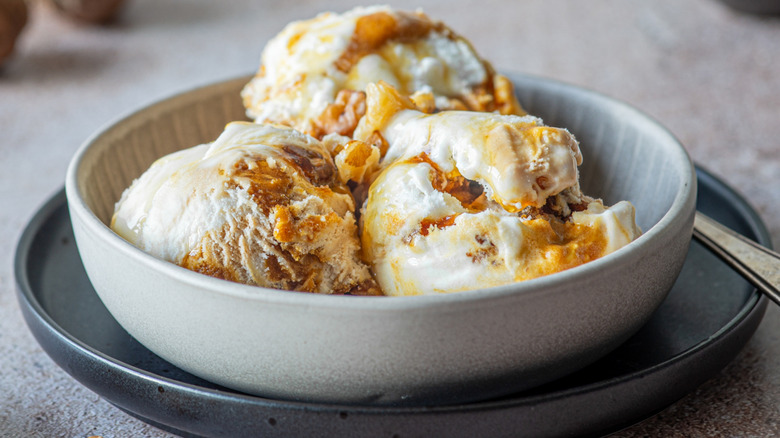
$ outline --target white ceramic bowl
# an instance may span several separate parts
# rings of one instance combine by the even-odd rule
[[[611,351],[642,326],[665,297],[681,269],[690,240],[695,203],[695,171],[684,149],[663,127],[629,106],[589,91],[536,77],[514,76],[522,105],[551,125],[567,127],[580,140],[584,158],[581,174],[584,193],[602,197],[609,204],[626,198],[636,205],[638,223],[646,233],[625,248],[591,263],[550,276],[500,287],[437,296],[391,297],[330,296],[256,288],[208,277],[151,257],[114,234],[107,225],[121,192],[157,158],[167,153],[215,139],[227,121],[245,119],[239,92],[248,77],[220,83],[171,97],[114,122],[88,140],[75,155],[68,171],[65,189],[78,248],[91,282],[109,311],[129,333],[156,354],[194,375],[244,392],[273,398],[353,404],[423,404],[467,402],[511,393],[547,382],[580,368]]]

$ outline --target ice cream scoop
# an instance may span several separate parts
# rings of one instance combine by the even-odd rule
[[[124,192],[116,207],[111,226],[114,231],[141,249],[157,257],[205,274],[237,282],[273,288],[324,293],[377,294],[378,290],[367,266],[361,261],[354,214],[354,201],[348,189],[338,180],[334,164],[322,142],[288,128],[240,122],[229,123],[216,141],[173,153],[158,160]]]
[[[634,207],[625,200],[607,208],[601,201],[584,196],[580,191],[577,168],[582,159],[577,141],[567,130],[545,126],[539,118],[472,112],[454,111],[426,114],[414,109],[414,104],[387,84],[381,83],[367,87],[368,112],[354,133],[359,140],[380,139],[384,150],[381,161],[375,165],[369,188],[362,215],[362,241],[365,258],[371,262],[378,282],[387,295],[410,295],[459,291],[500,285],[546,275],[580,265],[610,253],[634,240],[641,233],[634,220]]]
[[[524,114],[514,95],[512,83],[494,72],[491,66],[477,54],[471,44],[442,23],[431,19],[421,12],[396,11],[387,7],[357,7],[343,14],[323,13],[312,19],[290,23],[265,46],[258,74],[244,87],[242,94],[248,115],[256,121],[281,123],[318,137],[334,132],[349,136],[365,110],[363,91],[368,84],[383,80],[406,95],[411,95],[430,111],[445,109],[460,109],[476,111],[495,111],[505,114]]]

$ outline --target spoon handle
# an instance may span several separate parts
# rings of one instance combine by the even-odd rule
[[[700,242],[734,269],[753,285],[780,306],[780,254],[766,248],[731,230],[703,214],[696,212],[694,224],[693,237]]]

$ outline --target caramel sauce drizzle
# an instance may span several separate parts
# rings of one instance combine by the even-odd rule
[[[421,228],[419,233],[423,236],[427,236],[429,234],[431,226],[434,226],[439,229],[445,228],[454,224],[455,220],[460,214],[454,214],[452,215],[448,215],[438,219],[434,220],[426,218],[422,220],[421,224]]]
[[[384,12],[378,12],[360,17],[357,21],[354,32],[347,48],[335,63],[336,68],[345,73],[349,72],[354,65],[364,56],[374,52],[390,40],[405,42],[415,40],[425,36],[434,29],[442,29],[443,25],[433,22],[426,15],[408,13],[399,11],[395,15]]]
[[[427,163],[433,170],[431,182],[434,189],[449,194],[457,199],[463,207],[471,212],[478,212],[487,209],[487,198],[484,192],[482,185],[476,181],[470,180],[462,176],[456,169],[449,172],[445,172],[424,152],[407,160],[410,163]]]

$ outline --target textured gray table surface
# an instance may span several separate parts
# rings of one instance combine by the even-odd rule
[[[170,436],[123,413],[75,381],[51,361],[34,340],[23,321],[14,292],[13,249],[24,226],[36,209],[63,185],[67,163],[79,144],[104,123],[130,110],[184,89],[255,71],[263,44],[289,20],[309,17],[324,9],[342,11],[357,3],[313,1],[300,2],[175,0],[130,0],[117,23],[102,27],[77,25],[36,3],[14,58],[0,70],[0,388],[0,436],[87,437]],[[632,104],[665,124],[684,144],[695,161],[739,191],[766,221],[776,247],[780,245],[780,18],[748,16],[733,11],[712,0],[614,1],[402,1],[392,4],[405,9],[420,7],[471,39],[477,49],[501,71],[528,72],[594,89]],[[671,407],[616,436],[770,436],[780,432],[780,312],[772,305],[757,332],[740,355],[717,376]]]

